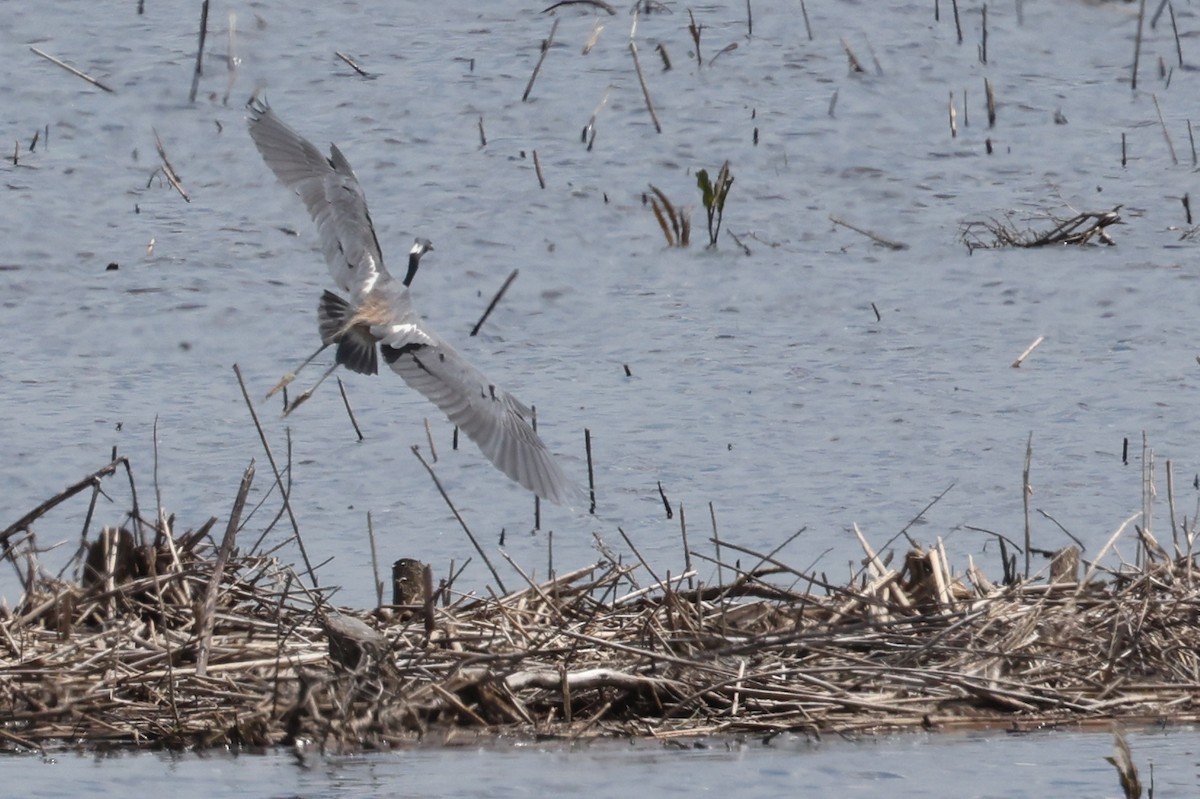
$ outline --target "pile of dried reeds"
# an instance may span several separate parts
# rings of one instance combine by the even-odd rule
[[[1033,248],[1060,245],[1085,245],[1099,242],[1112,246],[1116,243],[1106,230],[1109,226],[1121,223],[1119,204],[1110,210],[1095,212],[1079,212],[1069,217],[1047,215],[1049,225],[1043,230],[1021,227],[1013,221],[1014,212],[1007,213],[1004,221],[993,217],[979,221],[970,221],[963,224],[960,231],[960,238],[970,250],[1004,248],[1008,247]]]
[[[37,562],[31,523],[48,503],[0,533],[6,558],[21,570],[25,596],[0,618],[0,749],[116,745],[254,747],[310,741],[339,750],[405,745],[428,734],[438,740],[499,731],[568,738],[603,735],[663,737],[717,733],[846,732],[899,727],[1066,722],[1137,717],[1196,721],[1200,663],[1200,577],[1189,554],[1171,557],[1144,538],[1138,564],[1105,573],[1094,563],[1080,579],[1078,550],[1061,551],[1044,580],[1020,580],[993,585],[973,563],[961,577],[951,573],[943,548],[914,549],[893,569],[864,541],[863,568],[843,586],[722,540],[718,550],[753,559],[749,569],[720,563],[718,585],[700,585],[693,570],[672,579],[609,560],[499,596],[456,595],[444,584],[434,591],[427,572],[414,603],[358,614],[331,608],[321,591],[271,555],[234,549],[239,502],[220,545],[210,537],[211,521],[195,532],[173,535],[130,514],[131,531],[107,528],[82,551],[75,580],[46,575]],[[118,460],[76,485],[93,485],[126,463]]]

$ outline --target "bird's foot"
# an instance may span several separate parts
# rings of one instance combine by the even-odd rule
[[[283,376],[277,384],[266,394],[265,398],[268,399],[285,388],[296,379],[297,373],[295,372],[289,372]]]

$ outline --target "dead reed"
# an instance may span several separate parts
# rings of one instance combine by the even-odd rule
[[[1109,226],[1121,223],[1120,210],[1122,206],[1118,205],[1107,211],[1093,212],[1078,212],[1069,217],[1060,217],[1050,214],[1044,215],[1051,225],[1044,230],[1020,227],[1013,220],[1017,212],[1008,212],[1003,220],[992,217],[987,219],[965,222],[960,229],[960,238],[969,250],[1014,247],[1032,248],[1059,245],[1086,245],[1098,242],[1112,246],[1116,243],[1106,230]]]
[[[1093,561],[1079,578],[1080,551],[1073,546],[1055,553],[1048,574],[1023,579],[1005,564],[1006,581],[993,583],[974,562],[956,575],[940,541],[927,549],[912,546],[895,566],[857,531],[865,557],[845,585],[717,536],[711,505],[713,557],[688,547],[683,574],[657,577],[647,564],[626,565],[611,556],[553,579],[535,583],[511,560],[524,585],[481,594],[456,589],[453,575],[436,586],[421,563],[407,563],[410,602],[364,613],[331,607],[324,590],[259,546],[233,545],[253,471],[247,469],[220,545],[212,536],[216,518],[182,534],[131,509],[122,527],[105,527],[71,564],[72,577],[50,575],[39,563],[35,524],[47,509],[117,473],[128,462],[117,460],[52,498],[0,533],[5,559],[16,568],[25,592],[13,608],[0,611],[0,698],[7,721],[0,733],[0,750],[42,750],[60,746],[261,747],[307,741],[335,751],[406,746],[424,738],[446,743],[461,735],[509,733],[567,739],[596,736],[680,737],[724,733],[842,735],[882,729],[1098,723],[1116,718],[1196,721],[1200,650],[1200,583],[1191,549],[1170,555],[1139,528],[1136,560],[1109,571]],[[698,563],[713,564],[717,582],[702,583]]]

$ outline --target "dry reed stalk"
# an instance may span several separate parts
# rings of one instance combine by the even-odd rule
[[[907,244],[883,237],[873,232],[854,225],[837,216],[830,215],[830,221],[837,225],[845,227],[869,238],[878,244],[892,250],[904,250],[909,248]]]
[[[357,422],[355,415],[349,401],[348,396],[343,383],[339,377],[336,378],[340,394],[345,408],[354,430],[359,441],[363,441],[364,437],[360,427]]]
[[[547,38],[542,41],[541,46],[540,55],[529,80],[522,95],[522,101],[527,102],[535,82],[551,46],[560,20],[557,17],[553,22],[551,30]]]
[[[932,550],[910,549],[898,570],[855,528],[865,559],[862,571],[843,586],[786,564],[775,551],[764,554],[722,539],[716,563],[730,582],[691,588],[692,571],[659,579],[644,566],[621,566],[611,557],[540,583],[509,558],[526,584],[514,592],[457,595],[435,613],[431,572],[422,567],[424,609],[392,616],[336,612],[272,557],[229,549],[225,567],[217,565],[214,543],[191,532],[178,536],[176,563],[160,541],[152,547],[159,573],[119,575],[117,549],[107,549],[104,583],[87,587],[33,572],[19,604],[0,616],[0,698],[7,712],[0,750],[44,747],[67,738],[78,746],[270,746],[308,738],[329,752],[406,746],[431,735],[446,740],[455,729],[569,739],[599,735],[650,736],[668,741],[684,735],[967,728],[1155,717],[1195,721],[1194,686],[1200,667],[1200,630],[1178,620],[1200,614],[1200,594],[1192,587],[1190,559],[1151,558],[1104,572],[1094,560],[1082,583],[1036,579],[1013,586],[994,585],[969,561],[970,588],[954,576],[940,540]],[[722,552],[747,554],[758,563],[750,568],[720,561]],[[359,647],[353,659],[331,647],[348,635]],[[774,584],[794,575],[809,584],[801,593]],[[623,589],[643,569],[652,579],[632,592]],[[209,643],[206,669],[195,662],[203,636]],[[1103,558],[1136,515],[1121,526],[1099,557]],[[16,567],[26,555],[9,547],[7,558]]]
[[[168,158],[161,140],[156,130],[152,129],[155,139],[156,149],[160,157],[162,164],[161,170],[171,185],[185,201],[190,203],[190,199]],[[207,8],[207,0],[205,5]]]
[[[30,50],[36,54],[76,76],[109,93],[115,93],[115,90],[97,79],[85,73],[36,47],[31,46]]]
[[[198,90],[198,86],[203,70],[203,54],[207,31],[207,24],[209,9],[209,0],[202,0],[198,39],[198,46],[189,97],[189,103],[194,103]]]
[[[1131,79],[1131,90],[1136,91],[1137,87],[1138,67],[1139,65],[1145,15],[1146,0],[1140,0],[1137,21],[1137,25],[1135,39],[1135,49],[1132,66]]]
[[[349,66],[359,75],[366,78],[372,77],[372,75],[361,67],[354,59],[340,51],[335,51],[335,56],[337,57]]]
[[[468,334],[473,337],[477,335],[482,326],[503,297],[511,285],[519,275],[519,269],[515,267],[502,284],[488,305],[479,319]]]
[[[636,45],[631,34],[629,43],[629,47],[633,60],[636,72],[642,91],[645,103],[657,133],[661,134],[662,130],[661,125],[658,119],[641,66]]]

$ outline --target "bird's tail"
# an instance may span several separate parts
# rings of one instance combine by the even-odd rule
[[[377,350],[375,340],[364,327],[351,323],[355,309],[348,301],[329,291],[324,291],[318,306],[319,330],[323,344],[337,344],[336,361],[350,370],[362,374],[376,374],[378,370]]]

